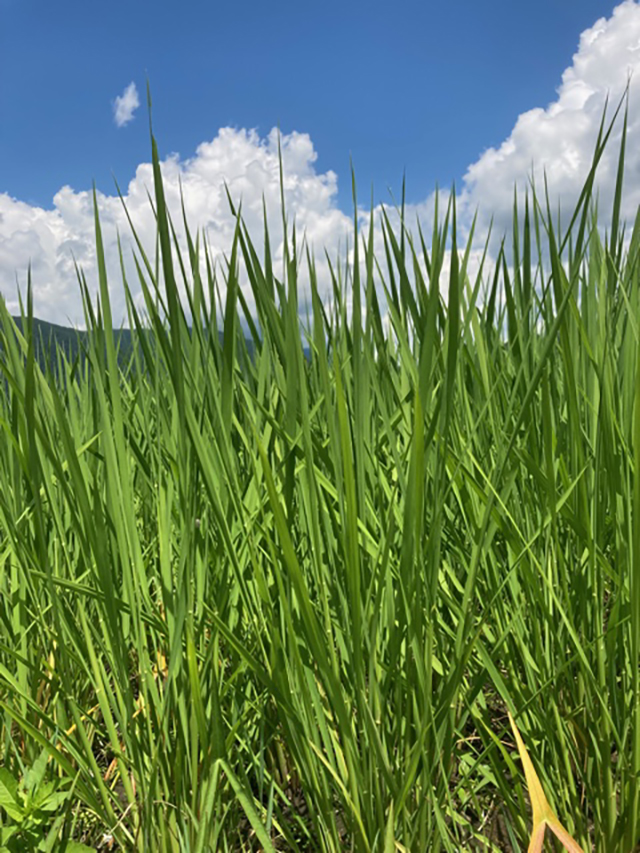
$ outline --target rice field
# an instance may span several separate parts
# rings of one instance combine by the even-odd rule
[[[603,121],[591,170],[572,219],[561,233],[544,191],[514,206],[513,231],[496,260],[469,274],[470,241],[460,246],[454,195],[443,202],[431,235],[382,212],[382,242],[354,227],[352,260],[331,262],[331,303],[321,297],[314,259],[289,227],[284,272],[274,264],[266,222],[264,243],[253,242],[240,217],[226,264],[214,268],[201,235],[190,233],[182,254],[166,207],[156,143],[152,141],[159,252],[150,258],[138,243],[136,284],[123,278],[133,345],[124,359],[118,352],[98,213],[99,302],[78,271],[87,329],[81,357],[38,358],[30,287],[20,329],[0,304],[0,851],[308,851],[365,853],[542,850],[541,831],[550,850],[560,820],[567,850],[631,853],[640,846],[640,217],[626,233],[620,220],[624,135],[613,210],[599,229],[593,190],[597,164],[612,127]],[[132,295],[142,289],[144,311]]]

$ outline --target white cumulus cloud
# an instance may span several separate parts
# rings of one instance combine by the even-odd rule
[[[559,201],[564,213],[571,214],[590,169],[605,102],[609,95],[609,117],[617,106],[631,75],[623,209],[622,214],[632,225],[640,200],[640,3],[627,0],[615,8],[610,18],[602,18],[582,33],[572,63],[563,73],[556,99],[545,108],[534,108],[521,114],[507,139],[497,148],[488,148],[465,173],[462,200],[469,211],[478,205],[485,224],[491,214],[499,233],[508,230],[512,213],[514,184],[523,193],[532,174],[537,188],[543,198],[545,171],[554,209]],[[623,122],[619,119],[598,167],[597,189],[601,216],[605,218],[611,213]]]
[[[124,90],[122,95],[116,97],[113,105],[114,121],[118,127],[123,127],[133,119],[135,110],[140,106],[140,102],[137,87],[133,81]]]
[[[221,261],[230,248],[236,223],[226,196],[225,182],[234,201],[242,203],[242,215],[258,246],[262,245],[264,200],[270,224],[272,251],[278,273],[282,270],[283,248],[280,218],[280,180],[277,130],[262,138],[253,130],[222,128],[213,140],[201,144],[192,158],[184,160],[174,153],[161,163],[166,200],[184,248],[185,244],[180,211],[181,187],[189,226],[204,231],[213,259]],[[16,274],[24,287],[27,267],[31,260],[36,316],[64,323],[83,324],[74,259],[82,267],[91,290],[97,291],[97,269],[91,192],[64,187],[54,197],[52,210],[37,208],[0,193],[0,288],[11,311],[17,311]],[[309,135],[295,132],[281,137],[285,203],[300,235],[304,232],[308,241],[320,250],[325,246],[335,256],[350,229],[350,217],[342,213],[336,205],[337,177],[334,172],[318,173],[314,165],[317,156]],[[133,243],[127,218],[119,197],[97,193],[114,316],[118,323],[125,315],[117,240],[120,232],[130,285],[135,295],[139,291],[135,269],[131,261]],[[147,192],[153,193],[153,176],[151,163],[141,163],[123,196],[136,231],[151,258],[155,248],[155,220]]]

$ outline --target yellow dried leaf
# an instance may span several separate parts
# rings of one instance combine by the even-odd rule
[[[525,773],[525,777],[533,812],[533,826],[528,853],[542,853],[545,833],[547,826],[554,833],[569,853],[584,853],[583,849],[570,835],[560,822],[550,805],[544,793],[542,786],[516,724],[510,712],[509,718]]]

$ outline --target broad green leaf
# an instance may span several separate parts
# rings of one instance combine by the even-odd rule
[[[23,817],[23,808],[18,798],[18,782],[6,768],[0,768],[0,808],[4,809],[11,819],[21,821]]]

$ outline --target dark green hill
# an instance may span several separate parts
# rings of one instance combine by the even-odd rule
[[[34,318],[33,323],[36,346],[36,356],[42,365],[48,357],[50,364],[55,364],[55,357],[56,347],[60,347],[72,362],[85,348],[88,332]],[[114,338],[121,362],[126,362],[132,353],[133,345],[133,336],[137,333],[127,329],[114,329]],[[250,358],[253,358],[255,346],[253,339],[246,338],[246,348]],[[22,321],[20,317],[12,317],[18,328],[22,328]],[[304,351],[306,358],[310,358],[310,351],[305,346]],[[222,344],[222,331],[219,331],[220,340]]]
[[[60,325],[43,320],[34,318],[33,325],[37,357],[42,362],[46,356],[54,356],[56,347],[60,347],[72,361],[83,351],[88,332]],[[126,359],[132,349],[132,332],[128,329],[114,330],[114,335],[121,359]],[[18,317],[12,317],[18,328],[22,329],[22,319]]]

